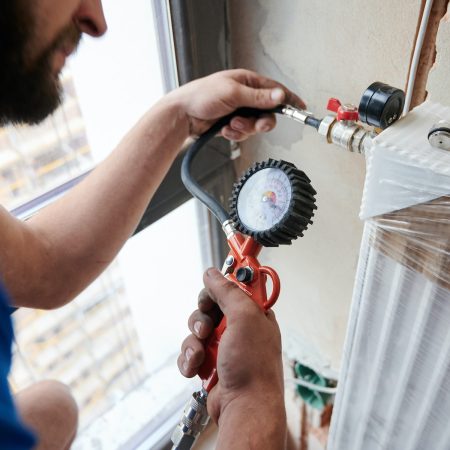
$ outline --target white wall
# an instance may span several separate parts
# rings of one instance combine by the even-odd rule
[[[362,92],[374,81],[382,81],[400,88],[405,87],[410,57],[420,6],[420,0],[376,1],[338,0],[334,1],[278,0],[231,0],[230,7],[233,65],[253,69],[275,78],[289,86],[306,100],[309,109],[320,117],[324,115],[328,97],[336,96],[345,102],[358,103]],[[261,259],[279,272],[282,284],[282,293],[275,309],[283,330],[297,334],[308,353],[316,352],[335,369],[339,368],[357,261],[362,228],[358,215],[366,164],[361,155],[347,154],[344,150],[325,144],[313,129],[308,129],[281,118],[277,129],[261,138],[253,139],[243,145],[243,156],[239,163],[242,170],[253,161],[265,159],[268,155],[293,162],[307,173],[317,191],[317,211],[314,224],[302,238],[289,247],[263,250]]]

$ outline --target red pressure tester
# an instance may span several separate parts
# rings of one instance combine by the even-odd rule
[[[202,189],[190,175],[190,166],[196,154],[225,125],[235,116],[254,117],[269,112],[282,112],[284,105],[270,111],[263,111],[243,108],[222,119],[196,141],[188,150],[182,163],[182,179],[188,190],[208,207],[219,220],[226,235],[230,249],[222,270],[224,275],[239,286],[244,292],[264,310],[270,309],[277,300],[280,290],[280,283],[278,275],[272,268],[260,265],[257,257],[263,246],[277,246],[281,244],[288,244],[302,234],[309,224],[316,208],[314,196],[316,192],[311,186],[309,178],[292,164],[284,161],[269,160],[254,165],[235,183],[230,201],[230,214],[226,211],[216,200]],[[199,371],[199,376],[203,380],[202,389],[194,394],[186,406],[183,417],[172,436],[173,450],[187,450],[191,448],[197,437],[207,424],[209,419],[206,407],[207,396],[218,380],[216,365],[220,339],[226,328],[225,316],[215,329],[207,342],[205,360]],[[271,292],[268,297],[266,286],[269,277],[271,281]]]
[[[263,246],[277,246],[281,244],[290,244],[292,240],[301,235],[310,222],[315,208],[314,190],[305,174],[289,162],[271,160],[256,164],[246,171],[234,187],[230,203],[231,214],[229,219],[222,224],[226,234],[230,251],[223,266],[222,273],[241,288],[246,294],[264,310],[271,308],[277,300],[280,290],[280,281],[277,273],[272,268],[260,265],[257,258]],[[199,376],[203,381],[203,389],[208,393],[217,382],[216,365],[218,345],[226,326],[225,317],[215,330],[206,347],[206,359],[199,372]],[[266,288],[267,278],[271,279],[271,293],[268,298]]]

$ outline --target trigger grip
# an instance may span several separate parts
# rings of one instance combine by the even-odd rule
[[[276,302],[279,296],[280,290],[280,280],[277,272],[273,269],[267,266],[261,266],[259,269],[260,272],[270,277],[272,281],[272,291],[270,296],[267,300],[263,305],[264,309],[267,310],[271,308]]]

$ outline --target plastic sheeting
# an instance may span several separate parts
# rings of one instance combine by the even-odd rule
[[[377,137],[368,157],[367,177],[361,216],[367,219],[361,249],[345,346],[343,363],[332,421],[328,450],[372,450],[376,449],[409,450],[450,450],[450,429],[447,424],[450,413],[450,153],[440,150],[431,149],[422,135],[436,120],[437,116],[430,117],[431,111],[450,111],[439,105],[428,103],[418,108],[399,123]]]
[[[360,214],[361,219],[365,219],[419,204],[450,194],[450,152],[432,147],[428,141],[429,130],[440,120],[450,120],[450,108],[431,102],[426,102],[415,109],[405,117],[379,135],[365,148],[367,172]]]

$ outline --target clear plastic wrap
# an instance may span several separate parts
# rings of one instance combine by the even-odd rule
[[[450,109],[428,102],[374,140],[367,159],[367,176],[361,215],[366,221],[355,285],[342,365],[328,446],[328,450],[417,449],[450,449],[450,429],[447,424],[450,413],[450,153],[430,147],[427,140],[428,131],[437,120],[450,118]]]
[[[432,147],[428,140],[428,134],[433,125],[442,120],[450,121],[450,108],[431,102],[426,102],[418,107],[391,127],[381,133],[366,146],[366,176],[360,215],[363,220],[423,203],[450,194],[450,151]]]
[[[371,245],[379,249],[382,253],[418,273],[422,274],[435,283],[440,285],[450,291],[450,196],[443,196],[426,203],[383,215],[378,218],[372,220],[372,240]]]

